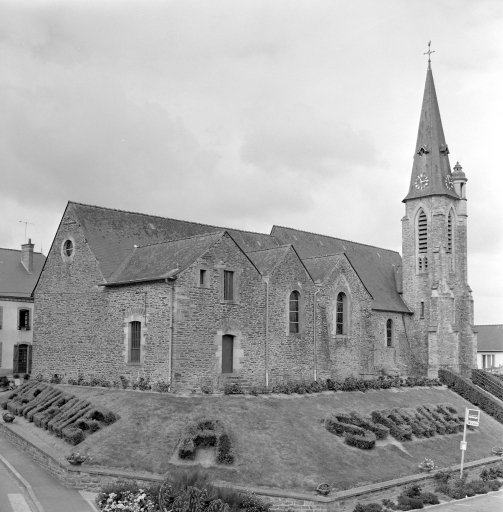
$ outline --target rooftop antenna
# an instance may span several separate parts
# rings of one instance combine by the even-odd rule
[[[20,223],[24,223],[25,225],[25,244],[26,242],[27,230],[27,226],[28,224],[33,225],[34,225],[36,224],[24,221],[19,221]]]
[[[431,69],[431,54],[434,53],[435,53],[435,51],[431,51],[431,39],[428,44],[428,51],[424,53],[424,55],[428,54],[428,69]]]

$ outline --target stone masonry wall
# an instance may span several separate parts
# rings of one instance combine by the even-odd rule
[[[472,330],[473,320],[473,303],[467,277],[466,217],[462,211],[458,212],[460,201],[442,196],[434,196],[408,201],[406,205],[406,216],[402,219],[403,267],[403,299],[414,313],[412,320],[411,332],[413,355],[420,364],[417,368],[422,374],[428,372],[434,377],[439,367],[448,367],[457,371],[475,366],[474,356],[476,340]],[[428,219],[428,271],[419,273],[417,266],[417,215],[420,208],[424,210]],[[447,217],[450,211],[453,217],[453,253],[447,253]],[[424,301],[424,317],[421,319],[421,301]]]
[[[310,381],[314,380],[313,311],[313,295],[315,287],[313,282],[294,250],[290,249],[281,263],[276,267],[269,280],[269,357],[270,383],[281,382],[303,379]],[[300,293],[300,333],[289,333],[289,303],[290,293],[295,290]]]
[[[188,388],[197,388],[204,384],[219,388],[227,379],[238,380],[245,386],[265,383],[265,354],[264,350],[265,328],[265,285],[259,272],[235,243],[230,236],[226,235],[176,279],[175,285],[176,295],[174,326],[173,368],[175,389]],[[234,372],[230,374],[222,374],[222,338],[225,334],[234,336]],[[235,272],[235,300],[226,302],[223,298],[223,271],[227,269]],[[199,286],[199,270],[202,268],[206,269],[208,280],[206,285]]]
[[[349,376],[359,377],[373,372],[374,361],[373,356],[374,342],[371,338],[372,321],[371,298],[345,256],[341,255],[335,267],[324,283],[317,297],[317,349],[319,373],[319,378],[343,379]],[[345,293],[348,299],[349,309],[349,322],[347,335],[335,335],[335,323],[336,296],[341,291]]]

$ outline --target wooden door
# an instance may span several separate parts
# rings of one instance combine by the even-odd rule
[[[224,335],[222,338],[222,373],[233,373],[233,344],[234,336],[228,335]]]
[[[17,348],[17,370],[16,367],[16,361],[14,361],[14,373],[24,374],[28,372],[28,345],[24,344],[20,344]]]

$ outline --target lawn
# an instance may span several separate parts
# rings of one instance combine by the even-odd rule
[[[200,417],[219,418],[224,422],[232,438],[237,461],[231,466],[213,466],[208,468],[213,478],[241,485],[262,486],[294,490],[311,490],[322,482],[328,482],[339,490],[417,473],[417,466],[426,456],[442,467],[459,463],[461,433],[399,443],[395,440],[379,442],[374,450],[361,450],[344,444],[343,439],[329,433],[323,426],[323,419],[334,411],[369,413],[373,410],[396,407],[411,407],[423,404],[450,403],[462,414],[469,403],[447,388],[410,388],[360,392],[327,392],[314,395],[290,396],[281,395],[259,396],[216,396],[186,397],[146,392],[72,386],[61,386],[65,390],[104,406],[120,415],[120,420],[87,438],[77,449],[90,455],[92,465],[141,470],[164,474],[177,467],[177,447],[182,431],[189,420]],[[464,461],[482,459],[491,455],[491,447],[502,443],[503,426],[482,412],[480,427],[467,435],[468,447]]]

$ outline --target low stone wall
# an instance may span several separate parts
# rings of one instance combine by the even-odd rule
[[[290,510],[297,512],[333,512],[352,512],[357,502],[363,503],[378,502],[385,498],[396,498],[407,485],[419,484],[427,491],[433,491],[437,483],[433,475],[427,473],[404,477],[384,482],[377,483],[334,493],[329,496],[250,487],[232,486],[236,490],[255,492],[259,496],[272,503],[272,511],[284,512]],[[0,434],[6,437],[10,442],[24,451],[38,464],[60,481],[64,486],[76,489],[99,492],[104,485],[117,482],[135,482],[139,485],[155,485],[164,481],[165,476],[144,472],[133,472],[87,466],[72,466],[64,459],[53,453],[34,439],[28,439],[22,430],[13,424],[0,423]],[[482,460],[466,463],[465,470],[472,471],[495,465],[501,461],[501,457],[491,457]],[[451,468],[459,471],[459,465]]]

